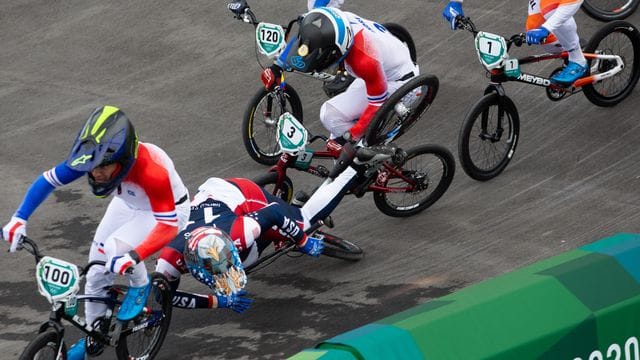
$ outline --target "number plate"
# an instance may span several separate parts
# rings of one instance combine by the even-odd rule
[[[256,41],[258,46],[258,50],[263,54],[269,57],[273,57],[279,54],[281,51],[286,46],[284,29],[280,25],[267,23],[260,23],[256,28]]]
[[[501,68],[508,56],[506,49],[507,49],[506,41],[502,36],[484,32],[479,32],[476,37],[475,42],[477,52],[480,62],[489,70]]]
[[[52,303],[56,301],[63,301],[77,293],[79,289],[79,274],[78,267],[74,264],[58,259],[46,256],[40,260],[36,268],[36,277],[40,294],[47,298]]]
[[[505,74],[510,77],[515,78],[519,77],[521,73],[518,59],[514,58],[510,58],[506,60],[505,65]]]
[[[287,112],[280,116],[277,126],[278,142],[283,152],[295,154],[297,152],[305,149],[308,135],[307,131],[304,127],[294,116]]]

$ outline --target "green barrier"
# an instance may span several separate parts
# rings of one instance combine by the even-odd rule
[[[354,359],[450,359],[454,360],[499,359],[640,360],[640,348],[638,340],[640,336],[640,234],[619,234],[461,290],[457,292],[335,337],[320,344],[315,349],[301,352],[291,359],[303,359],[306,354],[322,351],[333,352],[331,356],[350,356]]]

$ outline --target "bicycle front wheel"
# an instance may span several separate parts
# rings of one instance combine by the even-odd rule
[[[284,91],[269,91],[263,88],[258,91],[250,101],[243,116],[242,131],[243,142],[246,149],[251,158],[257,162],[266,165],[275,165],[281,153],[277,139],[277,122],[280,116],[286,112],[290,112],[298,121],[303,122],[303,112],[300,98],[294,88],[287,84]]]
[[[455,161],[453,155],[444,147],[437,145],[423,145],[407,150],[403,164],[397,168],[399,174],[392,173],[383,168],[379,172],[375,184],[385,187],[385,191],[375,191],[373,197],[376,207],[384,214],[395,217],[406,217],[414,215],[426,209],[435,203],[447,190],[453,179],[455,171]]]
[[[640,76],[640,33],[636,27],[625,21],[615,21],[607,24],[592,37],[585,49],[585,53],[591,53],[609,55],[617,55],[621,57],[625,67],[617,74],[594,84],[583,86],[584,94],[588,100],[598,106],[608,107],[616,105],[629,96],[635,87]],[[590,74],[602,73],[611,69],[616,65],[616,61],[599,59],[589,59]]]
[[[415,77],[404,84],[389,97],[375,114],[367,129],[365,136],[365,140],[368,146],[383,144],[387,144],[407,132],[409,128],[417,122],[431,105],[435,98],[439,87],[439,83],[438,78],[432,75],[423,74]]]
[[[127,322],[121,333],[120,338],[116,347],[116,352],[118,359],[122,360],[134,358],[141,359],[154,359],[160,350],[169,327],[172,314],[172,299],[171,290],[168,282],[162,274],[155,272],[151,275],[152,287],[145,306],[141,314],[132,320]]]
[[[499,175],[506,167],[510,161],[515,151],[519,134],[519,118],[516,106],[508,96],[502,97],[496,93],[490,93],[481,98],[471,109],[465,118],[459,134],[458,143],[459,160],[463,169],[471,178],[481,181],[486,181]]]
[[[363,250],[358,245],[334,235],[318,230],[311,236],[322,238],[324,242],[324,247],[322,253],[322,255],[349,261],[358,261],[363,258],[364,254]]]
[[[589,16],[597,20],[606,22],[616,20],[621,20],[631,15],[637,8],[640,3],[640,0],[583,0],[582,8]]]
[[[49,329],[37,335],[27,346],[20,356],[19,360],[49,360],[66,359],[66,346],[56,331],[52,329]]]
[[[278,174],[274,172],[269,172],[259,176],[253,180],[256,184],[264,188],[268,192],[281,199],[290,204],[293,197],[293,183],[289,177],[285,176],[281,184],[277,183],[278,178]]]

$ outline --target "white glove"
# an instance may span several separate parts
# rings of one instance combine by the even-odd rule
[[[108,270],[113,273],[124,275],[127,270],[128,269],[134,266],[138,263],[129,253],[127,253],[121,256],[116,256],[112,258],[108,265]]]
[[[27,221],[17,217],[13,216],[8,224],[3,227],[2,232],[2,237],[10,243],[10,252],[15,252],[18,248],[20,242],[19,240],[24,236],[26,236],[26,227]]]

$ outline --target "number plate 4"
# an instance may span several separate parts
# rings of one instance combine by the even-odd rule
[[[57,301],[64,301],[76,294],[79,290],[79,274],[78,267],[74,264],[58,259],[46,256],[39,261],[36,268],[36,277],[40,294],[47,298],[49,302],[53,303]]]

